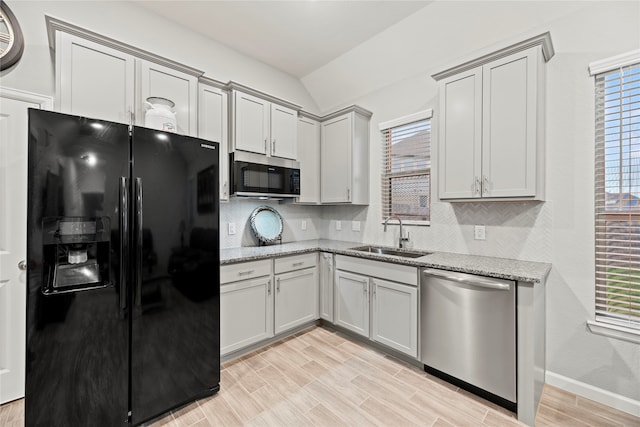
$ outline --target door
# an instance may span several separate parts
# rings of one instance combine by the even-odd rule
[[[433,269],[424,269],[421,283],[421,361],[430,367],[494,394],[511,402],[516,402],[516,283],[512,281]]]
[[[404,353],[417,359],[418,353],[418,302],[417,287],[388,281],[380,279],[371,279],[373,296],[372,311],[372,339]]]
[[[303,117],[298,120],[298,138],[297,159],[300,164],[300,168],[302,172],[300,178],[300,196],[297,201],[299,203],[309,203],[316,204],[320,203],[320,123],[314,120]]]
[[[221,338],[221,354],[225,355],[239,349],[273,336],[273,303],[271,278],[267,276],[260,278],[231,283],[221,286],[221,328],[220,332]]]
[[[128,124],[131,122],[131,115],[134,111],[134,57],[124,53],[63,32],[56,32],[56,90],[58,102],[57,108],[64,113],[79,115]]]
[[[271,156],[286,158],[296,160],[297,156],[297,111],[275,104],[271,104],[271,115],[270,119],[271,131]]]
[[[439,168],[439,198],[444,199],[467,198],[476,198],[481,196],[482,122],[482,68],[476,68],[443,80],[440,84],[440,105],[442,113],[440,117],[440,135],[438,148]]]
[[[334,319],[333,312],[334,273],[334,255],[331,253],[321,252],[319,257],[320,275],[320,317],[323,319],[333,323]]]
[[[131,348],[131,364],[132,422],[136,425],[185,403],[216,391],[219,386],[219,264],[218,143],[139,127],[133,127],[133,146],[132,197],[133,257],[132,264],[133,310]]]
[[[524,197],[536,195],[536,122],[537,100],[537,62],[538,48],[533,48],[492,62],[483,66],[483,167],[483,197]]]
[[[268,142],[270,131],[270,103],[262,99],[240,92],[234,92],[234,145],[235,150],[239,150],[265,154],[269,153]]]
[[[322,123],[321,142],[321,203],[349,202],[351,198],[352,172],[352,148],[353,126],[353,114],[347,114]]]
[[[219,193],[221,201],[229,201],[229,162],[228,139],[228,93],[218,88],[200,84],[199,93],[199,117],[198,124],[199,128],[198,137],[220,143],[219,155],[220,187]]]
[[[128,406],[128,344],[129,318],[125,287],[124,264],[127,243],[120,235],[126,233],[126,188],[125,183],[129,173],[129,131],[126,125],[45,111],[30,109],[28,146],[27,271],[25,422],[27,426],[63,426],[78,425],[109,426],[126,425]]]
[[[335,291],[334,314],[335,324],[346,328],[365,337],[369,337],[369,280],[367,277],[341,271],[337,271],[335,281]]]
[[[191,75],[147,61],[137,59],[136,63],[139,71],[140,95],[136,123],[145,127],[145,102],[148,97],[160,97],[168,99],[175,103],[174,112],[176,113],[177,133],[185,135],[197,136],[197,78]]]
[[[27,150],[26,138],[27,134],[27,108],[39,108],[39,103],[11,99],[3,96],[0,100],[0,404],[14,400],[24,396],[25,319],[24,312],[26,297],[26,263],[26,234]]]
[[[307,269],[280,274],[275,277],[275,320],[274,324],[275,334],[277,334],[314,320],[318,319],[318,271],[316,267]]]

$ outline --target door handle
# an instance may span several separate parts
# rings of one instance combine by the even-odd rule
[[[432,269],[426,268],[428,269],[423,269],[422,274],[428,276],[433,276],[454,282],[473,286],[507,291],[511,289],[511,284],[504,281],[471,274]]]
[[[128,213],[128,202],[129,198],[128,179],[125,177],[120,177],[120,201],[119,205],[120,213],[120,261],[119,265],[120,271],[119,281],[120,303],[120,309],[126,309],[127,293],[128,286],[126,286],[127,280],[126,273],[128,270],[128,251],[129,245],[128,238],[129,234]]]
[[[136,285],[134,297],[134,303],[139,306],[141,305],[142,268],[142,257],[143,235],[143,199],[142,180],[140,177],[136,177],[135,182],[135,197],[136,205],[135,203],[136,233],[136,261],[137,265],[135,271],[135,281]]]
[[[26,271],[27,269],[27,265],[26,260],[21,260],[18,264],[18,268],[22,271]]]

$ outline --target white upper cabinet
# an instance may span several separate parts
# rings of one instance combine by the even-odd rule
[[[277,104],[271,104],[271,155],[291,159],[297,159],[297,130],[298,116],[297,111]]]
[[[300,178],[300,196],[297,201],[299,203],[305,203],[316,204],[320,203],[320,123],[316,120],[305,117],[298,118],[297,157],[300,164],[301,173]]]
[[[321,203],[336,203],[369,204],[369,120],[372,113],[355,106],[330,115],[321,124]]]
[[[56,109],[61,112],[129,124],[134,106],[134,97],[135,61],[133,56],[82,38],[65,33],[59,33],[56,39]]]
[[[550,35],[546,33],[438,73],[433,76],[440,84],[440,109],[438,155],[439,198],[445,200],[466,200],[470,199],[491,200],[544,200],[544,62],[549,60],[553,54]]]
[[[50,45],[55,49],[56,63],[56,108],[63,113],[85,116],[129,124],[145,125],[145,100],[149,97],[161,97],[169,99],[175,103],[178,133],[197,137],[197,78],[203,72],[189,67],[62,21],[46,16]]]
[[[219,197],[221,201],[229,201],[229,170],[228,135],[228,92],[218,87],[210,84],[211,80],[202,78],[199,85],[198,102],[198,137],[212,141],[219,142],[219,164],[220,186]]]
[[[297,110],[278,104],[267,99],[240,91],[233,90],[233,134],[234,150],[246,151],[276,157],[296,160],[297,144]]]
[[[136,66],[138,75],[137,86],[139,90],[138,107],[136,113],[136,125],[145,126],[146,98],[151,97],[160,97],[168,99],[175,103],[174,112],[176,113],[177,133],[185,135],[197,136],[197,92],[198,82],[197,77],[149,61],[137,59]]]
[[[268,150],[270,105],[268,101],[251,95],[236,91],[233,95],[234,97],[234,141],[236,150],[248,151],[263,154],[267,154]]]

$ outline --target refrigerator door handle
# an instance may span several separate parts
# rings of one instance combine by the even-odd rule
[[[136,223],[135,227],[136,231],[136,258],[135,281],[134,304],[140,306],[141,304],[142,269],[142,257],[143,235],[143,210],[142,200],[143,196],[142,185],[142,178],[136,176],[135,181],[135,219]]]
[[[120,270],[120,275],[119,279],[120,283],[120,308],[124,310],[127,305],[127,278],[126,274],[128,270],[128,251],[129,245],[128,238],[129,234],[128,213],[128,202],[129,198],[128,181],[127,177],[120,177],[120,183],[119,193],[120,199],[119,203],[120,217],[120,258],[119,262]]]

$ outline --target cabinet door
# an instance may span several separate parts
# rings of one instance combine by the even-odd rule
[[[134,57],[121,52],[63,32],[56,32],[56,79],[57,107],[60,112],[129,124],[134,103]]]
[[[198,134],[200,138],[206,139],[220,143],[219,160],[220,192],[220,201],[228,201],[229,197],[229,174],[228,165],[229,161],[228,140],[228,96],[227,92],[217,88],[201,84],[199,87],[199,107]]]
[[[277,334],[314,320],[318,319],[318,276],[317,267],[276,275],[275,282],[275,333]]]
[[[139,75],[139,97],[137,118],[136,122],[143,127],[145,122],[145,102],[148,97],[160,97],[168,99],[175,103],[174,112],[176,113],[177,133],[186,135],[197,136],[197,78],[179,71],[144,60],[136,60]]]
[[[440,85],[440,134],[438,147],[439,169],[439,199],[472,198],[480,197],[482,127],[482,68],[477,68],[467,72],[456,75],[442,81]]]
[[[350,113],[322,123],[321,140],[321,201],[325,203],[350,202],[352,179],[352,164],[351,153],[353,130],[353,114]]]
[[[369,337],[369,280],[367,277],[341,271],[337,271],[335,278],[334,320],[336,324],[364,336]]]
[[[273,336],[272,285],[270,276],[256,279],[243,281],[222,285],[220,289],[220,334],[221,354],[224,355],[262,340]]]
[[[325,320],[333,323],[334,319],[333,312],[334,274],[334,261],[333,254],[324,252],[320,253],[319,269],[320,281],[320,317]]]
[[[268,149],[269,127],[270,103],[262,99],[240,92],[234,92],[234,137],[235,149],[263,154],[266,154]]]
[[[303,117],[298,120],[298,145],[297,154],[301,172],[300,181],[300,197],[297,199],[299,203],[320,203],[320,124],[314,120]]]
[[[293,159],[297,159],[297,111],[275,104],[271,104],[271,116],[270,120],[271,130],[271,156]]]
[[[482,167],[483,181],[482,192],[483,197],[512,197],[536,195],[536,138],[537,82],[536,73],[538,49],[533,48],[490,63],[483,66],[483,160]]]
[[[418,356],[418,304],[417,287],[376,279],[371,279],[373,296],[372,311],[372,339],[415,358]]]

